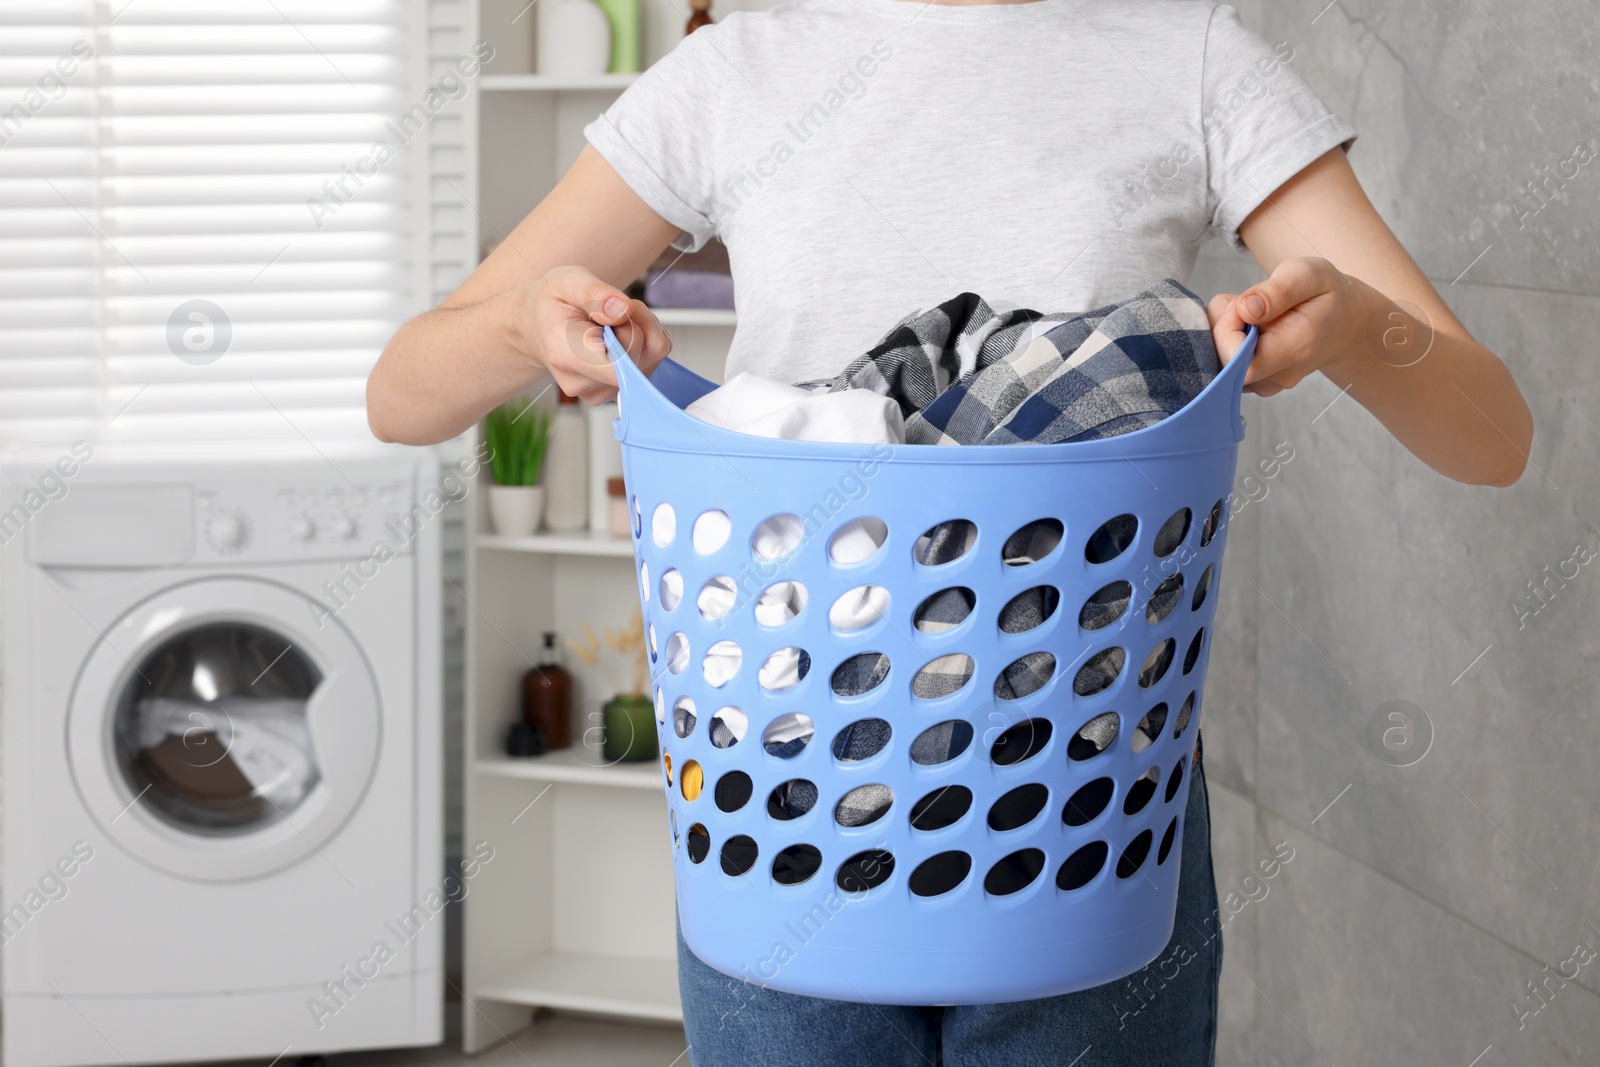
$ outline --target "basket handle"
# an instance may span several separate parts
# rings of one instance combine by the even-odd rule
[[[1236,442],[1242,442],[1245,436],[1245,429],[1241,414],[1241,409],[1244,380],[1255,355],[1259,339],[1259,329],[1252,323],[1247,329],[1244,339],[1229,362],[1224,366],[1218,377],[1229,394],[1231,402],[1230,423],[1234,428]],[[1218,385],[1214,380],[1212,387]]]
[[[717,388],[716,384],[696,374],[669,358],[661,361],[648,378],[616,337],[611,325],[603,328],[603,339],[617,379],[618,391],[618,414],[614,426],[615,436],[621,441],[637,407],[654,409],[654,414],[641,416],[647,420],[656,417],[679,413],[691,403]]]

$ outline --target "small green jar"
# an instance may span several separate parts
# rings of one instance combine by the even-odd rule
[[[603,706],[604,743],[603,753],[606,763],[650,761],[657,755],[657,741],[652,702],[648,696],[640,694],[619,694]]]

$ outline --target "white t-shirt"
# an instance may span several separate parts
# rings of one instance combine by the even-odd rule
[[[791,0],[765,12],[738,12],[691,35],[647,71],[584,131],[589,141],[651,208],[682,231],[678,247],[696,247],[716,233],[728,246],[740,317],[726,368],[795,382],[832,376],[903,317],[963,291],[1048,312],[1085,310],[1128,297],[1166,276],[1187,281],[1202,239],[1217,233],[1238,244],[1237,226],[1271,192],[1327,150],[1354,139],[1353,129],[1329,111],[1291,67],[1291,45],[1272,46],[1244,29],[1232,7],[1166,0],[1045,0],[1009,5],[947,6],[900,0]]]

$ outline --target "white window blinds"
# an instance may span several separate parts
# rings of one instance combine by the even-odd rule
[[[27,442],[87,436],[170,439],[365,435],[364,377],[392,331],[432,298],[430,151],[434,129],[457,99],[428,85],[429,56],[440,18],[420,0],[32,0],[0,6],[0,438]]]

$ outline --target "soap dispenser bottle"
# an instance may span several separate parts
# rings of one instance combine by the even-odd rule
[[[543,639],[544,645],[542,662],[526,672],[523,681],[523,722],[530,727],[538,727],[543,734],[548,751],[570,747],[570,720],[573,684],[572,675],[561,665],[555,632],[546,632]]]

